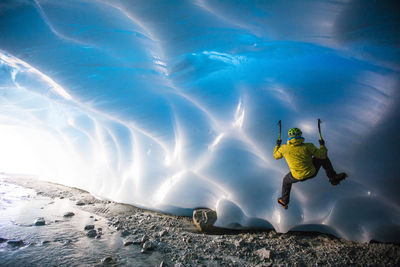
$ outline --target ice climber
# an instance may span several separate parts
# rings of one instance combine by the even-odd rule
[[[344,173],[337,174],[333,168],[331,162],[327,156],[327,149],[324,140],[319,139],[320,148],[315,147],[313,143],[304,143],[301,130],[297,128],[291,128],[288,133],[289,138],[286,145],[281,145],[281,140],[277,139],[277,144],[273,152],[274,159],[280,159],[284,156],[289,167],[290,171],[283,179],[282,188],[282,196],[278,199],[278,203],[287,209],[289,203],[291,187],[293,183],[300,182],[313,178],[317,175],[321,166],[324,168],[331,184],[335,186],[339,184],[341,180],[345,179],[348,176]]]

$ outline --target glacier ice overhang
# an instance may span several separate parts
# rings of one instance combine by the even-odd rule
[[[74,0],[68,1],[34,0],[7,0],[0,3],[0,171],[35,174],[44,179],[85,189],[97,196],[152,209],[179,214],[189,214],[195,207],[209,207],[218,211],[218,225],[228,227],[274,227],[277,231],[300,230],[324,231],[348,239],[360,241],[400,241],[400,220],[399,132],[400,11],[396,1],[222,1],[215,0],[171,1]],[[272,152],[278,132],[277,121],[282,119],[284,134],[290,127],[301,127],[307,141],[317,143],[316,118],[323,119],[322,128],[332,162],[338,171],[346,171],[350,177],[338,187],[331,187],[322,171],[315,179],[293,185],[289,211],[282,210],[275,201],[280,194],[282,177],[289,170],[284,161],[274,161]]]

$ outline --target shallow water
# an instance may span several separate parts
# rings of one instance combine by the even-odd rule
[[[118,232],[107,226],[105,218],[81,210],[70,200],[57,198],[53,199],[38,194],[33,190],[10,184],[0,180],[0,237],[10,240],[22,240],[25,244],[21,246],[13,246],[5,242],[0,243],[0,265],[23,266],[55,266],[88,265],[101,264],[101,259],[111,256],[117,264],[133,266],[157,266],[163,260],[161,254],[155,251],[146,254],[140,253],[141,247],[137,246],[123,246],[123,239]],[[95,229],[102,228],[103,235],[98,239],[87,237],[84,228],[86,224],[95,224]],[[34,221],[41,216],[45,219],[45,226],[35,226]],[[62,215],[70,210],[76,214],[70,218],[66,218]]]

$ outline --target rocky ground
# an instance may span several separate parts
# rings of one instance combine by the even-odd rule
[[[223,230],[211,234],[201,233],[194,226],[191,218],[166,215],[141,209],[131,206],[108,201],[98,200],[86,192],[76,189],[37,180],[9,178],[5,181],[36,190],[38,194],[52,198],[70,199],[80,209],[103,218],[111,231],[120,233],[124,247],[135,246],[140,249],[142,254],[149,256],[153,253],[158,253],[163,256],[157,266],[290,266],[294,265],[303,266],[331,265],[336,266],[400,266],[400,245],[396,244],[372,243],[359,243],[348,241],[323,234],[298,232],[290,232],[286,234],[279,234],[272,230],[268,231],[233,231]],[[86,234],[85,238],[100,239],[105,229],[99,229],[95,222],[82,229]],[[125,265],[118,252],[98,260],[100,265]]]

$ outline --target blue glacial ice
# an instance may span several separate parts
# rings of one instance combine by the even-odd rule
[[[175,214],[190,215],[194,207],[207,207],[218,211],[217,225],[227,227],[272,227],[281,232],[292,230],[321,231],[355,241],[400,241],[400,134],[400,45],[400,10],[395,1],[235,1],[210,0],[172,1],[72,0],[68,1],[34,0],[3,0],[0,4],[0,172],[33,174],[43,179],[84,189],[99,197]],[[290,208],[284,211],[275,201],[280,195],[282,177],[289,171],[286,162],[273,160],[272,153],[278,133],[277,120],[283,120],[283,140],[289,127],[301,127],[307,142],[318,143],[317,118],[323,119],[322,132],[329,150],[329,155],[337,171],[347,171],[349,178],[336,187],[330,185],[323,171],[314,179],[293,186]]]

